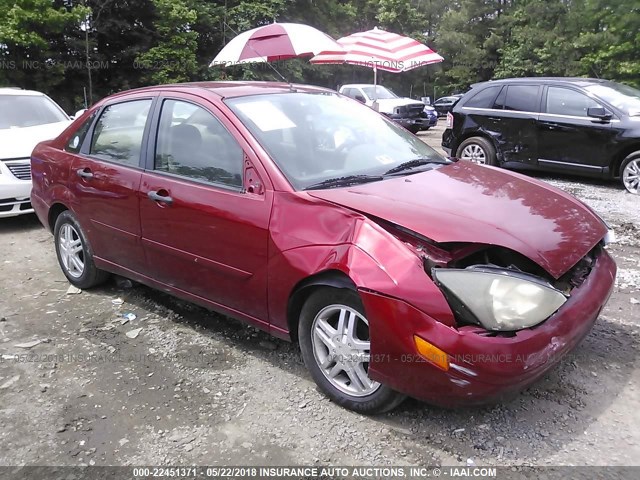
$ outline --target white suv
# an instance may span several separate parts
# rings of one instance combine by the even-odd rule
[[[36,144],[42,141],[55,138],[70,124],[70,118],[57,104],[43,93],[12,88],[0,88],[0,218],[20,215],[33,212],[30,202],[31,178],[30,155]]]

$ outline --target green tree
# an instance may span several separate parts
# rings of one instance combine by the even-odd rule
[[[616,80],[640,87],[640,4],[635,0],[619,0],[615,2],[609,2],[602,0],[577,0],[573,5],[572,15],[575,19],[577,38],[572,44],[579,54],[578,62],[580,74]]]
[[[66,38],[70,32],[80,32],[80,24],[89,9],[75,2],[56,0],[0,0],[0,54],[0,85],[11,85],[40,90],[51,94],[66,81],[67,58]]]
[[[188,6],[185,0],[152,0],[155,7],[155,18],[153,24],[155,28],[155,44],[148,50],[140,53],[135,60],[136,64],[143,69],[142,80],[146,82],[158,84],[165,83],[173,83],[194,80],[197,69],[196,54],[198,33],[193,29],[197,18],[196,10]]]

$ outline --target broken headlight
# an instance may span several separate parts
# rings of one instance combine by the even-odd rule
[[[499,268],[483,267],[471,267],[466,269],[454,269],[436,268],[432,270],[433,277],[445,294],[454,311],[465,320],[474,323],[478,323],[488,330],[511,331],[535,326],[545,320],[566,302],[566,296],[541,279],[522,273],[516,273]]]

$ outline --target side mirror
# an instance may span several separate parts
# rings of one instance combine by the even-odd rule
[[[365,98],[361,95],[355,95],[354,99],[362,103],[366,103],[366,102]]]
[[[587,116],[599,119],[603,121],[609,120],[613,117],[612,113],[608,112],[604,107],[589,107],[587,110]]]
[[[88,109],[82,109],[80,110],[79,110],[70,118],[75,119],[79,117],[84,114],[87,110]]]

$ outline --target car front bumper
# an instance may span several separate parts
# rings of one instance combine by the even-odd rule
[[[602,250],[590,274],[580,287],[574,289],[571,296],[559,310],[543,323],[533,328],[519,331],[513,336],[483,336],[485,331],[474,327],[452,328],[441,323],[405,302],[364,290],[360,292],[369,322],[371,334],[371,357],[369,367],[369,377],[398,391],[433,404],[450,407],[491,402],[521,390],[542,376],[578,345],[590,331],[611,293],[615,281],[616,265],[606,250]],[[450,368],[444,371],[423,359],[417,352],[414,340],[414,334],[424,339],[448,354]]]
[[[24,170],[29,166],[28,161],[9,161],[5,162],[0,162],[0,218],[16,216],[34,212],[30,202],[30,193],[32,186],[31,180],[22,180],[16,177],[12,172],[9,167],[19,167]]]
[[[418,128],[422,129],[431,127],[431,120],[427,117],[405,117],[398,115],[390,115],[389,117],[395,122],[407,129],[412,128]]]

